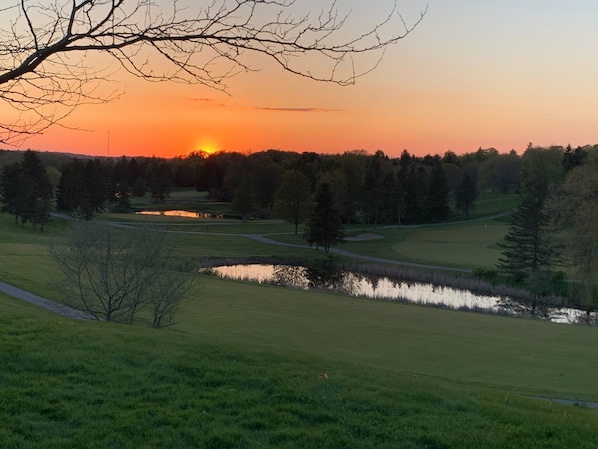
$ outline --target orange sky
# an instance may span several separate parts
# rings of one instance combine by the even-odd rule
[[[202,86],[147,83],[118,72],[114,86],[125,91],[121,98],[109,104],[80,106],[63,124],[74,129],[54,127],[41,136],[29,139],[21,148],[114,156],[152,155],[170,157],[196,150],[218,150],[254,152],[272,148],[285,150],[336,153],[357,149],[379,150],[396,157],[404,148],[415,154],[474,151],[479,147],[522,151],[530,141],[537,145],[581,145],[598,143],[598,62],[592,57],[598,34],[591,18],[598,16],[598,6],[582,0],[564,3],[550,0],[483,2],[456,0],[452,2],[411,0],[397,3],[409,23],[429,4],[427,16],[414,32],[389,50],[377,70],[348,87],[319,83],[282,72],[278,67],[257,58],[254,65],[262,71],[239,75],[230,81],[228,95]],[[355,14],[363,20],[373,23],[383,16],[390,3],[381,1]],[[338,3],[356,7],[357,0],[345,0]]]

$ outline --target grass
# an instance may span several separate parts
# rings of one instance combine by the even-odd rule
[[[395,253],[395,258],[422,263],[429,263],[432,259],[436,265],[469,268],[473,269],[478,268],[493,269],[501,256],[503,250],[496,244],[503,240],[504,236],[508,230],[509,224],[492,221],[486,223],[465,224],[449,226],[440,228],[432,228],[418,229],[407,233],[403,241],[393,244],[390,249]]]
[[[204,277],[196,299],[186,309],[177,328],[197,337],[285,353],[295,352],[399,372],[407,372],[529,393],[559,397],[598,399],[595,386],[598,381],[598,358],[592,349],[598,344],[598,333],[591,327],[562,325],[546,322],[437,309],[419,306],[367,300],[324,293],[305,292]]]
[[[347,241],[336,246],[337,248],[358,254],[398,261],[468,269],[482,268],[493,269],[501,256],[502,250],[497,244],[503,240],[510,224],[495,220],[491,220],[487,222],[477,222],[438,226],[427,226],[417,227],[352,229],[347,235],[356,235],[363,232],[372,232],[380,235],[384,238],[379,239],[360,241]],[[305,244],[301,236],[287,235],[268,235],[272,240],[295,244]]]
[[[524,398],[526,394],[598,401],[595,385],[598,381],[598,335],[595,328],[459,312],[249,284],[203,276],[196,293],[180,315],[180,324],[159,332],[145,327],[69,320],[0,294],[0,423],[0,446],[8,448],[175,448],[194,447],[217,448],[341,448],[511,448],[598,447],[597,411]],[[386,239],[351,243],[363,253],[372,252],[437,261],[453,243],[463,249],[463,264],[473,264],[475,258],[490,259],[489,253],[475,253],[484,245],[489,252],[502,224],[491,222],[486,230],[475,224],[381,231]],[[46,296],[61,299],[47,284],[57,271],[46,252],[50,238],[58,236],[64,224],[59,221],[44,234],[14,225],[11,218],[0,213],[0,278]],[[251,256],[262,255],[313,257],[317,251],[262,244],[247,238],[227,235],[181,234],[176,253],[184,260],[212,256]]]
[[[493,215],[503,211],[511,210],[519,204],[520,200],[520,196],[517,194],[504,195],[499,193],[491,192],[483,192],[478,198],[475,203],[475,208],[471,211],[467,217],[460,211],[454,211],[455,218],[460,219],[477,219]]]
[[[180,328],[161,331],[106,323],[71,321],[57,317],[0,295],[4,313],[0,318],[4,338],[0,339],[0,381],[3,387],[0,403],[0,440],[5,448],[189,448],[391,448],[504,448],[595,447],[598,442],[598,422],[592,410],[527,399],[502,391],[404,372],[304,354],[282,348],[276,351],[221,340],[217,334],[204,338]]]

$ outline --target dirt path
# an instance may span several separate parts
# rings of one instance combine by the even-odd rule
[[[2,281],[0,281],[0,291],[12,297],[29,303],[66,317],[78,319],[85,319],[96,320],[97,318],[87,312],[65,305],[53,301],[39,296],[27,291]]]

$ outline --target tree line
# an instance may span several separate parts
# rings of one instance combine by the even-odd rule
[[[598,147],[534,147],[531,143],[521,156],[514,152],[500,154],[492,148],[459,155],[449,151],[442,155],[413,156],[405,150],[397,159],[378,151],[372,154],[357,150],[335,155],[287,152],[271,150],[248,155],[224,152],[213,154],[197,153],[170,159],[140,157],[100,158],[70,158],[58,167],[44,167],[37,152],[25,151],[20,159],[4,165],[0,174],[0,197],[3,211],[13,214],[17,223],[45,226],[52,208],[88,219],[104,209],[130,211],[129,197],[150,195],[154,202],[164,202],[173,188],[193,188],[206,192],[210,200],[230,203],[230,209],[239,217],[281,218],[293,224],[297,234],[300,224],[305,224],[305,240],[327,251],[343,238],[343,224],[362,223],[366,225],[440,222],[469,213],[475,206],[478,191],[493,191],[506,195],[519,194],[520,206],[513,212],[510,229],[501,245],[503,252],[496,271],[503,279],[535,292],[532,308],[541,307],[543,299],[562,285],[564,267],[574,267],[581,282],[578,293],[582,307],[589,311],[598,310],[598,292],[593,281],[598,273],[598,234],[594,229],[598,193],[593,182],[598,174]]]
[[[293,186],[299,186],[303,196],[312,196],[320,183],[327,182],[332,186],[334,199],[343,223],[362,222],[366,224],[415,223],[446,220],[455,210],[467,213],[474,207],[477,190],[490,189],[507,194],[517,192],[520,157],[514,152],[506,156],[492,149],[478,151],[458,156],[452,152],[439,155],[419,157],[404,151],[398,158],[391,158],[381,151],[371,154],[358,150],[336,155],[327,155],[308,152],[300,153],[272,150],[246,155],[239,153],[222,152],[213,154],[193,153],[187,156],[167,159],[153,157],[87,158],[74,158],[54,164],[52,168],[60,173],[55,190],[56,208],[61,211],[82,210],[87,217],[106,207],[125,211],[130,208],[129,199],[131,195],[140,196],[150,195],[154,202],[164,202],[173,188],[193,188],[207,192],[210,199],[230,203],[231,209],[241,217],[273,217],[280,213],[288,215],[288,208],[275,206]],[[304,220],[307,213],[300,213]]]
[[[35,223],[46,222],[46,211],[53,206],[63,213],[77,211],[88,219],[101,210],[126,211],[131,210],[130,197],[150,195],[155,203],[165,202],[172,188],[193,188],[207,192],[209,199],[229,203],[232,211],[239,217],[280,218],[294,224],[296,229],[309,218],[311,200],[321,183],[329,183],[334,206],[343,224],[360,223],[367,225],[431,223],[468,215],[475,207],[479,192],[493,191],[506,195],[520,193],[525,182],[525,154],[535,147],[530,146],[522,156],[515,153],[499,154],[496,149],[481,149],[460,155],[448,150],[444,155],[415,156],[404,150],[399,157],[390,157],[381,151],[370,154],[360,150],[332,155],[269,150],[248,155],[234,152],[205,153],[195,152],[185,156],[168,159],[153,157],[87,158],[69,158],[51,169],[59,175],[52,190],[37,153],[30,151],[23,153],[23,160],[4,165],[0,174],[0,192],[4,210],[19,217],[22,223],[34,220],[34,210],[39,210]],[[594,148],[570,147],[545,148],[541,150],[558,154],[562,170],[568,170],[579,163]],[[22,182],[19,177],[32,177],[36,182]],[[34,185],[35,194],[25,191]]]

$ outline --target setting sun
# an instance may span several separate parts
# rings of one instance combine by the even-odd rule
[[[210,155],[218,152],[222,150],[220,148],[213,139],[206,139],[206,140],[202,140],[199,144],[195,146],[195,148],[194,152],[204,153],[208,155]]]

